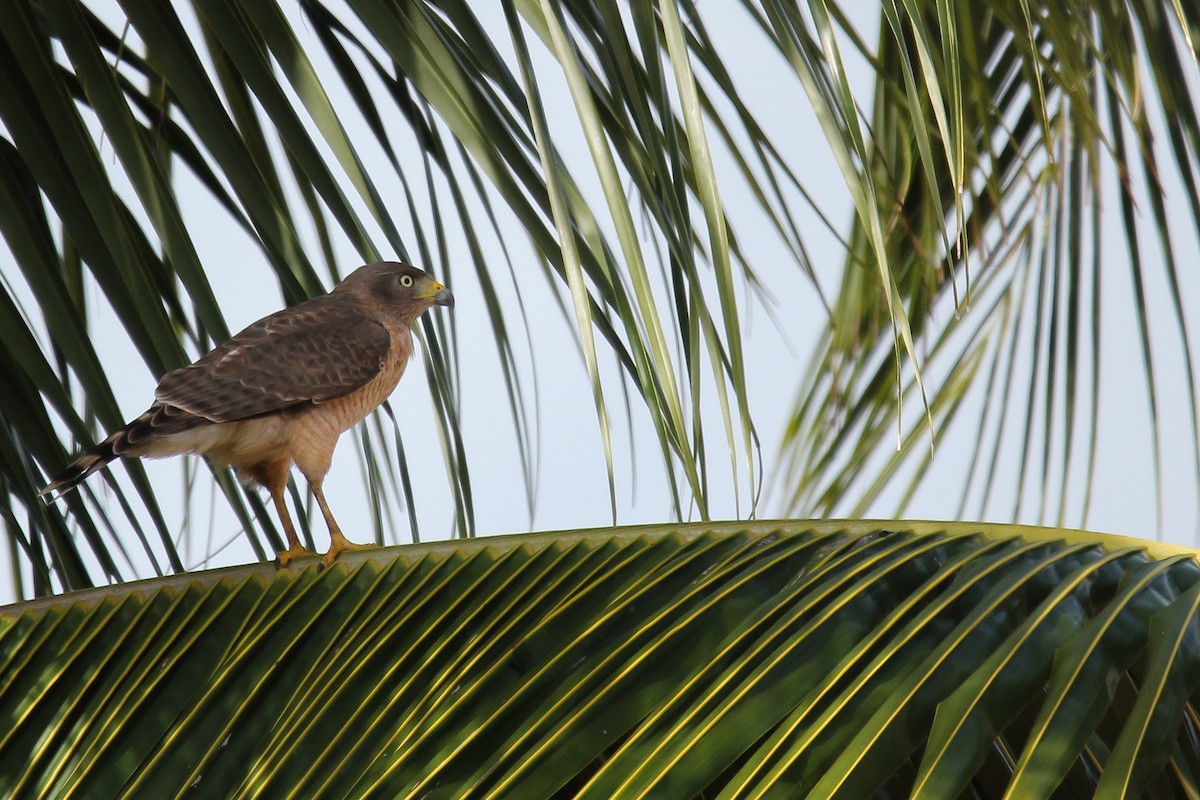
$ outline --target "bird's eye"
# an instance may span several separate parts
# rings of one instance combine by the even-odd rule
[[[410,288],[414,285],[414,280],[412,276],[408,275],[402,275],[400,278],[400,283],[402,287],[406,288]]]

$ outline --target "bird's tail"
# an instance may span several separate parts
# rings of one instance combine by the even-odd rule
[[[148,454],[147,446],[170,435],[187,431],[207,423],[205,419],[191,414],[176,407],[155,403],[151,408],[78,458],[53,480],[39,491],[39,496],[48,497],[48,502],[69,492],[90,475],[102,469],[115,459],[124,455],[139,456]]]
[[[39,491],[39,496],[47,497],[48,502],[71,491],[90,475],[106,466],[123,452],[129,425],[110,436],[92,449],[80,456],[48,484]]]

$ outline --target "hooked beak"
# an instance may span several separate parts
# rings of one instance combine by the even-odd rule
[[[419,299],[428,300],[434,305],[442,306],[453,308],[455,303],[453,295],[447,287],[435,281],[431,283],[429,291],[421,295]]]

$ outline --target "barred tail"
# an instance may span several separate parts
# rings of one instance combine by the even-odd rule
[[[54,500],[53,493],[58,492],[58,498],[73,490],[80,483],[93,473],[98,471],[120,456],[125,449],[129,426],[110,436],[91,450],[80,456],[52,481],[39,491],[39,496],[47,497],[47,502]]]
[[[151,408],[78,458],[59,475],[39,492],[39,496],[48,496],[57,491],[59,497],[74,489],[78,484],[120,456],[163,455],[173,452],[187,452],[188,448],[165,452],[154,452],[147,447],[167,437],[209,424],[208,420],[172,406],[155,403]],[[48,502],[56,498],[50,497]]]

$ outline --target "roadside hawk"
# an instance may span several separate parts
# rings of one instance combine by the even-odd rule
[[[288,548],[278,554],[277,565],[284,566],[299,555],[313,555],[300,545],[283,496],[293,463],[309,483],[328,525],[332,544],[321,560],[321,568],[329,566],[343,550],[354,546],[341,533],[321,489],[338,438],[386,400],[397,385],[413,352],[411,325],[432,305],[454,306],[452,292],[412,265],[384,261],[357,269],[328,293],[260,319],[192,364],[163,376],[150,409],[76,460],[40,492],[64,494],[117,457],[161,457],[189,453],[203,454],[216,466],[232,466],[241,481],[268,488],[287,537]]]

